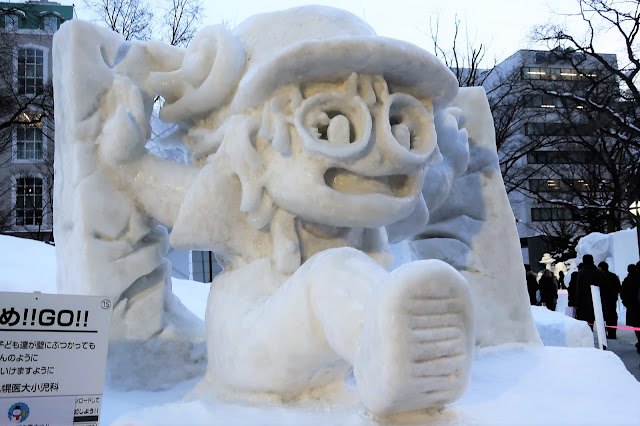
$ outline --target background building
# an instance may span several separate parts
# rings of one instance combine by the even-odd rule
[[[73,18],[73,6],[63,6],[58,3],[42,0],[22,3],[0,3],[0,232],[16,236],[51,241],[53,237],[52,232],[53,167],[54,129],[52,75],[52,37],[62,23]]]
[[[629,168],[637,157],[621,139],[605,125],[609,120],[599,114],[595,106],[617,108],[624,114],[617,81],[600,61],[571,50],[556,49],[549,51],[520,50],[499,64],[484,84],[496,102],[493,109],[501,167],[520,236],[524,260],[535,270],[544,268],[539,262],[545,252],[550,252],[557,260],[575,257],[573,249],[578,238],[590,232],[612,232],[620,229],[628,219],[625,206],[629,195],[622,186],[626,177],[631,180],[633,173]],[[617,69],[615,55],[599,54],[607,64]]]

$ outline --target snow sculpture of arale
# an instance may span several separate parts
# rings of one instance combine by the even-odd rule
[[[426,172],[436,166],[466,170],[465,154],[444,163],[439,146],[468,153],[466,130],[458,130],[460,108],[448,108],[459,90],[455,77],[435,57],[409,43],[378,37],[365,22],[346,12],[330,8],[312,6],[255,16],[231,31],[222,26],[206,27],[185,51],[155,42],[126,42],[118,35],[78,20],[64,24],[53,41],[57,119],[56,176],[56,209],[60,291],[112,294],[118,303],[114,315],[120,338],[134,340],[169,334],[172,324],[170,283],[161,257],[166,249],[166,233],[156,228],[158,222],[171,229],[169,241],[176,248],[213,250],[225,270],[212,283],[206,314],[206,339],[209,371],[215,387],[239,394],[268,393],[290,398],[344,379],[353,371],[364,406],[374,415],[384,416],[447,404],[462,395],[469,380],[475,334],[471,288],[455,267],[436,259],[411,262],[390,272],[388,233],[397,241],[416,234],[427,226],[429,214],[422,190]],[[145,150],[154,97],[164,98],[160,119],[181,125],[179,135],[190,149],[192,164],[180,164],[158,158]],[[86,262],[79,266],[72,257],[82,246]],[[442,186],[450,189],[451,180],[443,179]]]

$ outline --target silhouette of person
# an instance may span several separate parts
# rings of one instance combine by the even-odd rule
[[[640,327],[640,278],[637,267],[636,265],[630,264],[627,269],[628,271],[628,275],[623,281],[620,294],[623,303],[627,309],[626,320],[626,325],[633,327]],[[635,346],[640,355],[640,331],[636,330],[635,332],[638,342]]]
[[[573,272],[570,277],[570,280],[568,290],[568,306],[572,307],[576,307],[576,301],[577,279],[578,273],[583,267],[583,263],[578,264],[578,270]]]
[[[558,278],[558,284],[560,289],[565,289],[568,287],[566,287],[564,282],[565,278],[565,275],[563,271],[559,271]]]
[[[577,284],[575,296],[576,319],[588,322],[589,324],[593,324],[595,320],[595,316],[592,296],[591,285],[601,287],[606,283],[607,279],[605,274],[595,266],[593,256],[587,253],[583,257],[583,268],[577,274]],[[602,298],[602,290],[601,292],[601,302],[603,305],[603,313],[606,319],[607,314]]]
[[[537,305],[537,296],[536,294],[538,290],[538,284],[535,273],[533,273],[529,264],[525,264],[526,277],[527,289],[529,296],[531,306],[532,305]]]
[[[609,265],[605,262],[600,262],[598,265],[599,269],[603,271],[607,277],[607,280],[605,285],[601,287],[602,291],[602,298],[604,302],[605,310],[607,314],[605,318],[606,325],[608,326],[606,330],[608,339],[616,339],[616,328],[609,328],[612,327],[616,327],[618,318],[617,311],[617,307],[618,295],[620,291],[621,285],[619,278],[615,273],[609,271]]]
[[[549,310],[554,311],[556,307],[558,296],[558,285],[556,280],[551,270],[546,269],[543,274],[539,281],[540,297],[542,304],[546,306]]]

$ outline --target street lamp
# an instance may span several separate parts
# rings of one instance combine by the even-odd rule
[[[636,200],[629,206],[629,211],[634,217],[634,221],[636,226],[637,238],[638,247],[639,261],[640,259],[640,201]]]

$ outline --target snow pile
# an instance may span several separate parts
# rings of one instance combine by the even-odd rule
[[[471,384],[467,393],[459,400],[441,410],[420,412],[391,419],[383,424],[439,424],[456,425],[479,424],[637,424],[640,413],[640,407],[635,400],[640,391],[640,385],[627,371],[618,357],[610,352],[584,348],[541,347],[530,344],[509,344],[479,350],[475,357]],[[231,402],[216,398],[194,399],[203,395],[190,395],[183,401],[187,386],[175,390],[177,394],[161,393],[137,393],[135,397],[146,401],[125,413],[116,413],[110,409],[105,419],[109,424],[126,425],[191,424],[222,425],[249,424],[272,425],[321,425],[332,424],[355,425],[374,425],[381,424],[367,414],[348,389],[340,400],[328,405],[312,400],[288,402],[286,406],[276,402],[251,404]],[[130,394],[106,393],[103,407],[117,407],[130,403]]]
[[[578,347],[593,348],[594,344],[593,332],[586,322],[577,320],[567,316],[560,312],[553,312],[542,306],[531,306],[537,328],[543,343],[546,346]]]
[[[44,293],[56,293],[56,262],[55,247],[46,244],[4,235],[0,235],[0,291],[15,292],[25,292],[40,291]]]

